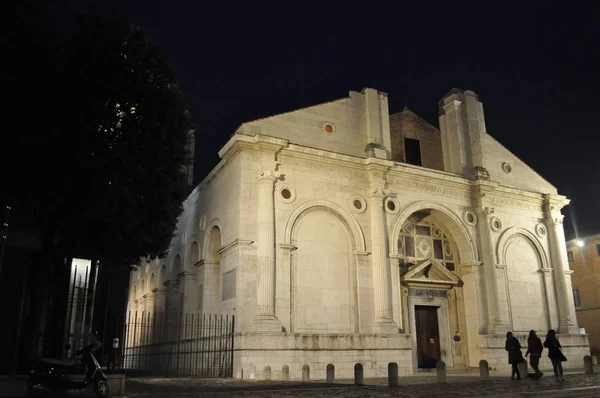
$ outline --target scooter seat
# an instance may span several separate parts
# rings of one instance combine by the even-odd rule
[[[73,366],[77,364],[77,360],[75,359],[69,359],[61,360],[50,358],[41,358],[41,361],[52,364],[54,364],[66,366]]]

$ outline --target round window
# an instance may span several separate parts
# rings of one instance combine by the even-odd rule
[[[290,199],[292,195],[291,194],[290,190],[286,188],[282,189],[284,190],[281,190],[281,196],[285,199]]]
[[[328,133],[332,133],[333,131],[333,126],[329,124],[326,124],[325,127],[325,131]]]
[[[359,210],[362,208],[362,204],[360,200],[356,199],[355,199],[353,203],[354,203],[354,207]]]
[[[387,202],[387,207],[391,212],[392,210],[392,212],[396,210],[396,206],[394,202],[390,200],[390,201]]]

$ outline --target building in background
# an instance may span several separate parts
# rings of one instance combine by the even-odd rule
[[[580,334],[574,306],[561,211],[569,202],[557,189],[488,134],[480,98],[475,92],[453,89],[439,102],[439,130],[406,108],[399,113],[389,115],[387,94],[368,88],[340,99],[242,124],[220,151],[221,161],[186,198],[168,257],[134,265],[130,280],[125,357],[126,367],[191,375],[227,366],[234,377],[266,379],[325,379],[326,370],[334,368],[337,377],[352,377],[355,366],[364,370],[365,377],[385,377],[390,362],[396,363],[403,375],[433,368],[440,359],[451,369],[474,368],[485,358],[493,369],[508,369],[504,347],[506,331],[513,331],[524,346],[529,330],[557,329],[567,357],[580,358],[589,353],[587,337]],[[546,357],[540,366],[552,368]],[[580,366],[577,361],[568,361],[565,366]],[[235,315],[235,324],[222,320]]]
[[[572,279],[574,303],[575,305],[579,326],[585,329],[589,337],[590,348],[592,355],[600,356],[600,233],[592,236],[571,240],[567,242],[567,252],[569,264],[569,268],[573,271]]]

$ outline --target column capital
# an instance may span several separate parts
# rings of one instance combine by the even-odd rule
[[[564,220],[564,215],[560,214],[558,215],[550,215],[547,219],[548,224],[555,226],[562,225]]]
[[[264,182],[269,182],[274,183],[281,175],[282,174],[278,172],[273,170],[262,170],[258,173],[258,177],[259,181]]]
[[[383,199],[387,194],[385,190],[381,188],[377,187],[374,187],[369,189],[369,197],[372,199]]]

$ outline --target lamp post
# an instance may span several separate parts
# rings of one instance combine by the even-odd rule
[[[11,207],[7,205],[6,208],[6,219],[3,226],[2,237],[2,246],[0,252],[0,274],[1,276],[4,255],[7,237],[8,233],[8,229],[10,217],[10,213]]]

